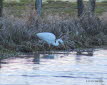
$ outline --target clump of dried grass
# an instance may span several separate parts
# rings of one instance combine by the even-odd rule
[[[68,19],[61,18],[60,16],[59,20],[57,15],[53,16],[49,15],[49,17],[42,18],[40,17],[35,16],[35,14],[30,15],[27,19],[23,18],[23,19],[11,17],[6,17],[0,18],[0,45],[3,45],[3,47],[9,49],[17,51],[24,51],[28,52],[40,50],[49,50],[44,42],[43,42],[36,37],[36,33],[41,32],[51,32],[55,34],[57,38],[61,38],[64,40],[65,46],[66,47],[61,46],[57,47],[52,47],[52,50],[58,50],[56,49],[63,50],[61,49],[65,50],[73,48],[82,47],[90,47],[98,45],[100,46],[106,44],[107,42],[106,35],[107,37],[106,28],[107,24],[106,22],[102,22],[99,18],[95,16],[87,15],[82,16],[79,18],[76,17],[74,18],[69,17]]]

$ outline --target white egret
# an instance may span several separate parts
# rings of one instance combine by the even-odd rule
[[[60,44],[58,43],[64,44],[64,43],[62,39],[56,39],[56,37],[53,33],[47,32],[43,32],[35,34],[42,40],[46,42],[50,45],[57,46]]]

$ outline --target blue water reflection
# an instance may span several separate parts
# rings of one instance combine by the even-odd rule
[[[106,85],[107,83],[107,50],[98,50],[96,51],[95,51],[93,56],[81,55],[76,55],[76,53],[75,52],[67,54],[35,54],[27,56],[25,55],[21,55],[22,57],[11,58],[3,60],[1,64],[0,65],[0,85]]]

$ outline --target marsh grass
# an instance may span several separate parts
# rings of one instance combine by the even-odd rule
[[[22,18],[18,17],[8,16],[9,17],[3,16],[5,17],[0,18],[0,45],[3,49],[15,51],[28,52],[37,51],[56,50],[68,50],[76,48],[88,48],[96,46],[107,45],[107,27],[107,23],[94,15],[93,16],[90,14],[86,12],[80,18],[67,16],[60,16],[59,14],[55,15],[49,14],[45,14],[48,16],[40,17],[36,16],[35,12],[31,11],[31,13]],[[49,49],[48,45],[37,37],[36,34],[36,33],[40,33],[38,32],[51,32],[55,34],[57,38],[62,38],[64,41],[65,46],[60,45],[60,46],[57,47],[51,46],[51,49]]]

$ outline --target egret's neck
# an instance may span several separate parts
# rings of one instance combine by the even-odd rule
[[[53,43],[52,44],[52,45],[57,46],[59,45],[59,41],[62,45],[63,43],[62,39],[58,39]]]
[[[59,45],[59,41],[61,40],[57,39],[53,44],[54,46],[58,46]]]

